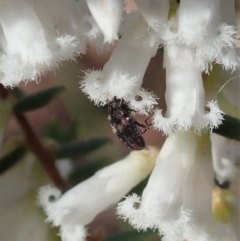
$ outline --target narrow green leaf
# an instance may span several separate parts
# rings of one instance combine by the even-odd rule
[[[94,159],[94,162],[90,161],[86,162],[82,165],[75,167],[73,171],[68,175],[68,180],[69,180],[71,184],[75,185],[87,179],[93,175],[99,170],[107,165],[109,163],[105,160],[107,159]]]
[[[17,162],[21,160],[22,157],[26,154],[27,150],[25,146],[22,146],[18,147],[6,155],[0,158],[0,174],[4,173],[6,171],[16,164]]]
[[[110,141],[106,138],[94,138],[96,139],[92,139],[85,141],[76,141],[72,142],[62,145],[55,149],[55,154],[57,158],[61,158],[77,156],[81,156],[86,155],[99,148],[103,145]]]
[[[104,241],[146,241],[148,237],[149,238],[157,235],[152,232],[153,231],[142,232],[138,232],[134,230],[135,231],[130,231],[110,236],[105,238]]]
[[[12,90],[13,95],[18,98],[23,98],[21,97],[25,96],[25,94],[22,89],[21,89],[18,87],[14,87]]]
[[[48,104],[61,93],[65,90],[65,87],[63,86],[56,86],[36,93],[34,94],[22,96],[12,109],[16,112],[25,112],[30,111],[43,107]]]
[[[218,134],[227,138],[232,139],[238,141],[240,141],[240,120],[236,118],[226,115],[224,115],[224,119],[223,122],[218,128],[214,129],[213,130],[214,133]]]
[[[65,125],[61,124],[58,120],[52,120],[48,122],[47,122],[45,126],[44,127],[44,132],[43,130],[44,136],[45,136],[54,140],[58,143],[61,144],[67,143],[76,139],[77,135],[77,131],[78,127],[77,122],[73,121],[68,125]]]

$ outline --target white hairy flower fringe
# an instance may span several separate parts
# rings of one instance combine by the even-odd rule
[[[117,96],[119,98],[123,98],[122,96],[128,94],[132,97],[130,98],[124,98],[127,102],[131,102],[129,106],[131,108],[140,114],[147,115],[154,107],[157,103],[157,98],[153,92],[149,92],[141,87],[133,97],[131,94],[131,90],[135,83],[134,79],[130,80],[127,75],[122,75],[117,77],[119,85],[114,85],[119,87],[119,93],[114,95],[109,93],[109,88],[103,82],[103,72],[96,70],[89,70],[84,72],[85,74],[82,79],[80,83],[81,88],[83,92],[88,94],[88,98],[94,102],[97,106],[102,106],[107,105],[108,101],[112,100],[113,96]]]
[[[87,234],[87,232],[84,227],[91,222],[98,214],[107,208],[116,203],[136,185],[148,176],[153,169],[158,151],[156,148],[150,147],[148,149],[137,151],[133,151],[124,159],[102,169],[89,178],[68,191],[61,196],[60,191],[54,187],[50,186],[45,186],[39,189],[38,202],[44,209],[48,217],[47,221],[52,223],[55,226],[60,226],[60,235],[63,241],[84,241]]]
[[[164,65],[166,69],[166,91],[165,96],[167,107],[167,111],[163,117],[162,110],[157,110],[153,118],[153,125],[155,129],[163,131],[166,135],[170,135],[175,131],[187,131],[191,128],[194,128],[196,132],[206,129],[212,129],[222,123],[223,113],[218,107],[217,103],[212,101],[206,105],[210,109],[209,113],[205,111],[205,98],[202,80],[201,71],[194,66],[193,60],[194,52],[188,49],[182,49],[182,52],[177,51],[175,46],[166,50],[165,53]]]
[[[158,229],[160,235],[163,235],[162,240],[167,241],[181,241],[185,240],[192,241],[212,241],[211,201],[212,195],[212,190],[213,170],[211,161],[210,142],[208,135],[199,136],[193,133],[178,133],[168,138],[158,156],[156,165],[144,190],[141,198],[134,194],[128,196],[125,200],[118,204],[117,211],[118,216],[126,221],[127,219],[134,228],[139,230]]]
[[[98,105],[105,105],[110,98],[111,100],[114,96],[125,99],[126,101],[130,101],[132,106],[137,108],[136,109],[139,113],[144,114],[151,110],[156,103],[154,95],[150,92],[148,93],[144,90],[141,89],[144,74],[150,60],[156,53],[158,46],[158,42],[154,39],[154,35],[148,32],[145,21],[139,17],[133,20],[132,26],[138,24],[139,18],[143,21],[138,28],[140,32],[133,33],[131,28],[126,29],[122,37],[113,52],[109,60],[105,65],[102,71],[89,71],[85,72],[85,75],[81,81],[81,87],[84,93],[86,93],[90,99],[94,101]],[[139,94],[143,99],[137,103],[134,98]]]
[[[46,1],[20,0],[16,2],[12,0],[4,1],[4,10],[2,10],[0,15],[1,31],[0,74],[0,83],[6,86],[13,86],[18,85],[20,81],[29,81],[33,80],[37,81],[40,77],[48,71],[53,70],[58,67],[61,62],[67,60],[73,60],[81,54],[85,53],[86,45],[86,40],[97,36],[100,31],[93,18],[89,13],[85,1],[74,1],[54,0]]]
[[[212,67],[212,63],[215,62],[223,65],[226,70],[230,69],[235,70],[239,65],[240,59],[235,52],[235,47],[238,40],[236,25],[232,26],[232,20],[230,24],[221,21],[221,17],[225,20],[220,13],[224,1],[211,1],[183,0],[181,2],[175,19],[172,19],[158,30],[159,37],[162,41],[164,46],[166,49],[175,46],[180,55],[183,48],[192,49],[195,53],[194,57],[192,60],[194,64],[198,69],[207,73]],[[229,11],[223,8],[222,12]],[[234,2],[228,3],[234,6]]]

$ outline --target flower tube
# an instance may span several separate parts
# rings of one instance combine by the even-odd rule
[[[104,35],[104,42],[108,42],[110,43],[118,39],[118,31],[120,24],[122,20],[123,2],[118,0],[107,0],[103,1],[95,0],[86,0],[86,1],[91,12],[94,18],[98,24]]]
[[[153,0],[147,1],[143,0],[140,0],[136,1],[136,4],[141,13],[147,22],[149,26],[158,31],[161,26],[167,22],[169,7],[169,0]]]
[[[167,112],[163,118],[161,109],[156,112],[153,118],[153,125],[158,130],[162,130],[167,135],[171,134],[175,130],[186,131],[193,127],[199,132],[203,129],[217,127],[222,121],[222,113],[215,102],[208,103],[208,107],[210,107],[210,111],[206,114],[205,109],[205,98],[202,80],[201,71],[193,65],[194,52],[189,49],[183,48],[180,55],[180,51],[173,47],[169,47],[165,53],[164,64],[166,68],[166,89],[165,96],[167,107]]]
[[[88,71],[81,82],[81,88],[97,105],[105,105],[109,99],[111,99],[116,96],[130,102],[132,108],[141,113],[146,113],[146,110],[152,109],[156,102],[154,96],[150,93],[146,94],[146,91],[141,89],[144,74],[150,60],[156,53],[158,46],[158,42],[155,38],[153,32],[147,33],[147,24],[141,17],[136,20],[143,20],[139,22],[135,20],[132,26],[127,29],[123,34],[123,35],[113,52],[109,60],[105,65],[102,71]],[[134,99],[136,95],[140,95],[142,98],[141,102],[137,103]]]
[[[84,20],[85,14],[79,14],[74,4],[66,1],[43,1],[39,2],[30,0],[21,0],[17,2],[11,0],[7,0],[2,7],[0,17],[1,28],[0,33],[1,37],[0,72],[0,83],[6,86],[13,86],[18,85],[20,81],[25,81],[38,80],[41,75],[58,67],[59,63],[64,60],[75,60],[75,57],[86,51],[85,47],[87,35],[87,19]],[[81,31],[78,29],[84,29]]]
[[[209,150],[210,146],[208,136],[199,136],[193,133],[179,132],[167,139],[157,159],[156,165],[150,177],[147,185],[143,192],[141,200],[136,194],[129,196],[122,202],[118,204],[117,210],[117,214],[122,218],[129,221],[133,228],[145,230],[149,228],[154,229],[158,229],[164,241],[175,240],[183,241],[187,237],[192,238],[188,241],[194,240],[190,234],[195,233],[195,225],[203,224],[197,227],[204,233],[209,226],[209,222],[204,226],[203,220],[208,220],[211,215],[211,193],[212,181],[211,154]],[[194,195],[199,192],[199,195],[207,195],[202,199]],[[202,204],[200,200],[204,200]]]
[[[42,187],[39,192],[38,202],[44,209],[48,216],[47,222],[48,221],[52,222],[54,226],[60,226],[60,234],[63,241],[79,241],[84,240],[87,234],[84,226],[88,224],[101,212],[117,202],[136,185],[149,175],[154,166],[155,161],[158,151],[156,148],[150,147],[151,148],[140,151],[132,151],[126,158],[100,170],[93,176],[71,189],[61,196],[60,190],[50,186]],[[55,201],[51,203],[50,198],[54,197]]]
[[[213,177],[213,169],[211,151],[211,145],[209,135],[205,135],[207,134],[198,137],[198,142],[193,163],[191,165],[187,179],[187,180],[184,186],[183,201],[183,209],[191,211],[191,218],[190,225],[183,232],[183,240],[196,241],[207,241],[211,240],[212,222],[212,199]]]

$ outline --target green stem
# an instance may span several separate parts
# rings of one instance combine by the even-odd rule
[[[231,139],[238,141],[240,141],[240,120],[234,117],[228,116],[229,115],[224,115],[224,119],[222,125],[215,129],[213,129],[213,132],[217,134],[225,137]]]

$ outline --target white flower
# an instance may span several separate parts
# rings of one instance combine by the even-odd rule
[[[158,44],[153,34],[148,32],[146,24],[142,18],[138,17],[131,25],[140,25],[136,29],[142,32],[132,32],[132,28],[128,27],[128,29],[124,32],[122,37],[114,50],[109,60],[105,65],[102,71],[88,71],[81,82],[81,88],[89,97],[92,100],[98,105],[105,105],[109,99],[112,99],[114,95],[119,98],[123,98],[127,101],[130,101],[130,105],[137,111],[143,114],[151,110],[156,103],[154,95],[146,90],[141,89],[144,74],[150,60],[155,54],[158,48]],[[136,95],[141,95],[141,100],[137,104],[135,100]],[[139,19],[143,20],[139,23]]]
[[[139,15],[138,18],[134,19],[123,33],[122,37],[115,48],[109,60],[105,65],[102,71],[88,71],[81,82],[81,88],[89,97],[92,100],[98,105],[105,105],[109,99],[112,99],[115,95],[119,98],[123,98],[127,101],[130,101],[135,108],[135,110],[145,114],[147,110],[151,110],[156,102],[153,95],[150,92],[146,94],[141,94],[141,87],[144,74],[150,60],[156,53],[158,46],[158,42],[152,32],[148,32],[146,22]],[[141,95],[142,99],[137,105],[134,100],[136,95]],[[144,89],[142,93],[147,93]]]
[[[1,2],[0,11],[1,35],[0,44],[1,42],[0,63],[0,83],[6,86],[13,86],[18,85],[20,81],[27,81],[36,80],[48,71],[57,68],[62,60],[75,60],[76,56],[85,53],[86,39],[93,36],[92,29],[96,27],[96,23],[91,21],[91,17],[87,11],[87,6],[85,1],[74,1],[54,0],[48,1],[20,0],[13,4],[11,0],[6,0]]]
[[[160,0],[162,1],[154,0],[147,0],[149,1],[143,0],[139,0],[135,2],[138,8],[150,27],[157,31],[159,30],[159,29],[162,25],[167,23],[168,14],[169,8],[169,0]]]
[[[208,72],[208,68],[212,66],[212,62],[216,61],[218,63],[222,64],[225,69],[235,69],[238,67],[240,59],[235,53],[235,46],[237,42],[237,34],[235,22],[226,18],[226,16],[230,16],[234,11],[234,1],[228,1],[228,7],[225,7],[225,1],[215,0],[210,1],[206,0],[201,1],[193,0],[181,0],[175,19],[171,19],[166,26],[164,31],[160,30],[159,33],[166,48],[174,45],[181,54],[182,48],[192,49],[195,53],[193,60],[196,67],[203,71]]]
[[[136,185],[145,178],[147,177],[153,168],[158,151],[154,147],[140,151],[132,151],[126,158],[100,170],[93,176],[68,191],[60,197],[61,193],[55,188],[50,186],[42,187],[39,192],[38,201],[48,215],[48,221],[52,222],[54,226],[60,226],[60,234],[63,241],[78,241],[85,240],[86,232],[84,226],[88,224],[101,212],[117,202]],[[51,202],[50,197],[55,198],[55,201]]]
[[[193,127],[198,131],[209,128],[211,129],[218,126],[222,121],[222,113],[215,102],[209,102],[210,111],[206,114],[205,107],[205,98],[201,72],[194,64],[194,57],[195,53],[189,49],[183,48],[181,52],[176,51],[176,47],[169,47],[165,52],[164,64],[166,69],[166,91],[165,96],[167,107],[167,112],[163,118],[161,109],[156,112],[153,118],[153,125],[158,130],[162,130],[166,135],[170,134],[175,130],[179,130],[186,131]]]
[[[157,159],[156,165],[151,175],[148,183],[143,192],[141,199],[135,194],[128,197],[122,202],[118,204],[117,211],[118,216],[129,221],[134,228],[145,230],[149,228],[154,229],[158,229],[160,234],[163,235],[162,240],[167,241],[181,241],[185,240],[192,241],[207,241],[210,236],[211,226],[211,202],[213,175],[210,147],[210,141],[208,135],[199,136],[193,133],[177,133],[167,139]]]

